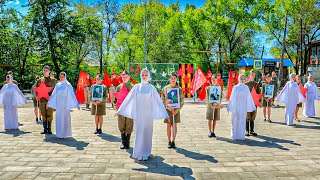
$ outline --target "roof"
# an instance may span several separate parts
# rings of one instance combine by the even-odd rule
[[[241,67],[242,66],[253,66],[254,60],[262,60],[262,64],[264,67],[264,65],[266,61],[269,62],[280,62],[280,59],[278,58],[261,58],[263,59],[259,58],[244,58],[240,60],[237,64],[237,66]],[[284,66],[287,67],[293,67],[294,65],[291,60],[287,59],[282,60],[284,61]]]

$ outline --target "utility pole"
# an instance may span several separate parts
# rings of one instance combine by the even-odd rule
[[[263,58],[265,46],[264,45],[262,49],[261,60]]]
[[[144,66],[146,66],[146,60],[147,48],[147,44],[146,37],[147,39],[146,34],[146,12],[147,4],[147,0],[145,0],[144,3],[145,7],[144,14]]]
[[[303,48],[303,44],[302,31],[303,30],[302,27],[302,18],[300,18],[300,58],[299,56],[300,62],[300,67],[301,65],[300,70],[301,74],[304,74],[304,65],[302,53]]]
[[[286,15],[285,20],[284,33],[282,45],[282,51],[280,60],[279,69],[279,74],[278,81],[280,82],[278,82],[281,87],[281,79],[283,79],[283,62],[284,56],[286,45],[286,37],[287,21],[287,17]]]
[[[102,58],[103,60],[103,24],[101,19],[101,40],[100,55],[100,74],[102,74],[103,63]]]

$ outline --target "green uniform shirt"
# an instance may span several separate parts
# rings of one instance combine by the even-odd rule
[[[261,90],[260,92],[260,88],[257,82],[255,81],[249,81],[246,83],[244,84],[247,85],[249,87],[250,93],[252,91],[253,87],[254,87],[258,95],[259,93],[260,95]]]
[[[184,103],[184,97],[182,91],[182,89],[177,85],[173,86],[170,84],[166,86],[162,89],[162,93],[161,98],[166,108],[167,104],[166,102],[167,96],[167,89],[170,88],[179,88],[180,105],[180,108],[176,108],[175,111],[175,112],[179,112],[182,107],[183,107]]]

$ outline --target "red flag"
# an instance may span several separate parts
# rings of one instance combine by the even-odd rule
[[[126,87],[125,86],[124,84],[120,92],[116,92],[112,94],[115,96],[116,99],[117,97],[116,108],[119,108],[128,94],[130,92],[128,92]]]
[[[229,75],[228,82],[227,86],[226,99],[229,100],[232,92],[233,84],[233,80],[232,75],[233,71],[231,70],[229,70]]]
[[[107,71],[105,69],[104,71],[104,77],[103,84],[108,87],[110,87],[112,84]]]
[[[47,87],[42,79],[40,86],[39,87],[35,87],[34,89],[37,93],[37,95],[36,99],[39,100],[42,98],[46,98],[48,100],[50,99],[49,92],[54,88],[52,87]]]
[[[299,86],[300,90],[301,91],[303,96],[304,96],[305,99],[306,97],[306,93],[308,90],[308,88],[304,88],[300,82]]]
[[[207,80],[203,72],[199,66],[198,65],[196,72],[194,76],[194,80],[192,85],[192,89],[190,93],[193,95],[194,95],[194,94]]]
[[[261,105],[260,100],[263,96],[263,94],[257,94],[257,93],[254,87],[253,86],[251,93],[252,97],[254,101],[255,105],[261,108]]]
[[[205,100],[206,96],[206,87],[211,85],[209,83],[205,83],[202,87],[202,88],[199,94],[199,98],[201,101]]]
[[[86,84],[86,78],[87,74],[82,70],[80,70],[80,75],[79,75],[77,87],[76,92],[76,97],[79,102],[83,104],[85,102],[84,89],[84,88]]]

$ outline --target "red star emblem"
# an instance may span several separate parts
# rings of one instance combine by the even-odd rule
[[[193,67],[190,66],[187,68],[186,69],[188,73],[193,73]]]
[[[42,98],[46,98],[48,100],[50,99],[49,92],[54,88],[52,87],[47,87],[44,82],[45,81],[41,81],[41,83],[39,87],[35,87],[34,89],[37,93],[37,98],[35,99],[40,100]]]
[[[184,83],[188,83],[190,79],[186,74],[183,79],[184,81]]]
[[[254,101],[255,105],[261,108],[261,105],[260,100],[263,96],[263,94],[257,94],[256,90],[255,89],[254,87],[251,92],[252,97]]]
[[[181,68],[178,70],[177,69],[178,76],[182,76],[183,74],[183,72]]]
[[[302,84],[299,85],[300,91],[301,91],[303,96],[304,96],[305,99],[306,97],[306,93],[308,90],[308,88],[304,88],[302,85]]]
[[[112,94],[115,96],[116,99],[117,97],[116,108],[119,108],[128,94],[130,92],[128,92],[126,87],[125,86],[124,84],[120,92],[116,92]]]

